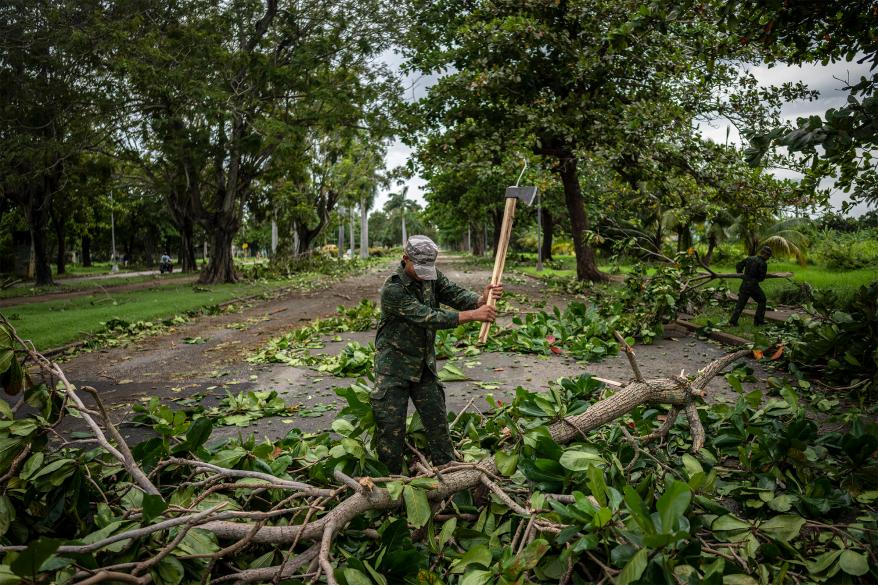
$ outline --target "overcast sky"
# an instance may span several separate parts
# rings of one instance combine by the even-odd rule
[[[786,121],[815,114],[820,116],[829,108],[842,106],[846,101],[847,93],[841,90],[844,80],[856,81],[862,76],[869,76],[868,63],[860,65],[855,62],[843,62],[823,66],[818,64],[801,66],[748,67],[761,84],[766,86],[792,82],[803,81],[811,88],[820,92],[819,100],[791,102],[785,105],[781,111]],[[728,132],[729,143],[741,144],[742,140],[735,128],[723,120],[717,120],[708,124],[700,124],[699,129],[706,138],[722,143],[726,141]],[[407,100],[420,99],[436,78],[415,76],[404,79]],[[412,151],[398,140],[389,146],[386,158],[387,170],[405,165]],[[408,195],[424,204],[422,192],[425,182],[419,177],[415,177],[406,182],[409,188]],[[393,186],[380,194],[374,209],[380,209],[390,192],[397,192],[401,187]],[[397,55],[389,51],[384,56],[384,60],[396,69],[402,59]],[[833,192],[831,199],[833,206],[838,208],[845,197],[845,193]],[[774,173],[781,177],[798,178],[794,173],[784,170],[779,170]],[[869,209],[861,204],[852,210],[857,216]]]

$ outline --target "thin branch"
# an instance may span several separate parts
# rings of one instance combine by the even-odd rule
[[[643,382],[643,377],[639,368],[633,348],[629,345],[625,339],[618,331],[614,330],[613,333],[625,353],[634,374],[635,380],[639,382]]]

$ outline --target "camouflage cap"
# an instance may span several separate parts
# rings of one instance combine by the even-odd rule
[[[773,256],[773,252],[771,248],[770,247],[766,245],[761,248],[760,253],[768,257],[769,257]]]
[[[415,274],[422,280],[436,280],[437,276],[435,262],[438,255],[438,247],[429,237],[421,235],[414,235],[408,238],[405,247],[405,255],[413,262]]]

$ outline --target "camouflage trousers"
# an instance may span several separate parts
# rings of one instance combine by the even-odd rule
[[[407,408],[410,397],[419,415],[425,429],[432,461],[434,465],[441,465],[453,460],[454,455],[449,433],[444,390],[435,375],[425,366],[419,381],[415,382],[384,375],[378,375],[373,393],[370,399],[376,424],[375,444],[380,459],[392,474],[401,474],[404,460]]]

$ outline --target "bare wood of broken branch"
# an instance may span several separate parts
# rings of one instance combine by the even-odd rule
[[[162,462],[161,466],[173,465],[190,466],[197,470],[210,471],[220,476],[240,478],[252,478],[259,479],[271,484],[275,487],[285,489],[293,489],[301,491],[304,496],[319,496],[324,497],[336,495],[337,490],[326,488],[318,488],[306,483],[282,479],[267,473],[252,471],[223,468],[215,465],[196,460],[176,458],[170,458]]]
[[[693,391],[701,389],[726,366],[750,352],[742,351],[724,356],[707,365],[692,382],[678,378],[659,378],[632,382],[620,388],[612,395],[593,404],[585,411],[549,425],[548,432],[557,444],[565,444],[623,416],[638,406],[648,404],[669,404],[680,410],[692,402]],[[319,519],[298,525],[262,527],[254,537],[254,542],[277,544],[290,542],[297,534],[303,539],[324,542],[327,526],[332,525],[333,533],[364,512],[395,509],[401,505],[401,501],[392,499],[386,489],[377,487],[368,492],[351,494]],[[427,490],[427,497],[431,502],[441,501],[461,491],[469,490],[482,483],[482,476],[498,476],[495,458],[489,457],[476,464],[456,464],[443,470],[443,479],[436,488]],[[200,526],[214,533],[221,539],[238,539],[250,532],[252,524],[218,520]],[[519,548],[531,538],[529,529],[528,533],[515,540]],[[324,555],[319,564],[323,573],[329,565],[328,556]],[[645,455],[655,457],[647,450],[643,450]],[[539,523],[538,530],[544,530]]]
[[[334,477],[339,481],[348,487],[356,493],[360,493],[365,489],[364,486],[359,483],[355,480],[338,469],[333,472]]]
[[[677,406],[672,406],[667,413],[665,421],[662,424],[657,430],[647,435],[640,437],[640,441],[644,443],[650,442],[656,439],[664,440],[670,430],[673,426],[679,413]]]
[[[104,417],[107,428],[119,445],[119,448],[114,447],[93,417],[95,413],[86,407],[73,386],[58,365],[39,353],[33,345],[20,337],[6,318],[0,314],[0,321],[6,325],[14,338],[25,350],[30,358],[45,372],[55,377],[63,384],[66,398],[73,401],[81,417],[86,423],[94,434],[97,441],[108,453],[120,462],[135,482],[146,494],[159,495],[159,491],[137,464],[126,443],[107,417]]]
[[[307,565],[319,555],[320,544],[316,543],[293,558],[286,559],[282,565],[241,571],[212,580],[210,584],[218,584],[231,581],[238,583],[250,583],[271,582],[275,576],[279,574],[279,581],[302,576],[295,574],[299,569]]]
[[[686,405],[685,412],[689,423],[690,431],[692,438],[692,452],[696,453],[703,448],[706,438],[706,434],[697,411],[697,405],[693,402]]]
[[[122,456],[122,462],[128,472],[145,492],[152,495],[159,495],[159,491],[140,468],[135,459],[127,443],[111,420],[96,389],[89,386],[82,386],[81,390],[92,395],[98,408],[105,427],[109,432],[115,441],[119,452]],[[60,376],[68,388],[68,392],[72,391],[75,397],[75,392],[63,376],[59,367],[58,370]],[[79,404],[78,396],[73,399]]]
[[[489,479],[486,475],[482,475],[480,479],[481,483],[487,487],[492,492],[509,508],[521,516],[530,517],[531,513],[516,502],[507,494],[503,490],[501,487]]]
[[[633,348],[629,345],[625,339],[618,331],[614,330],[613,333],[616,339],[619,343],[625,353],[634,374],[635,380],[639,382],[643,382],[643,377],[639,368]]]

